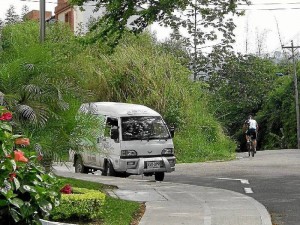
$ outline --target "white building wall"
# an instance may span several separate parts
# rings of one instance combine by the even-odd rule
[[[81,7],[80,7],[78,6],[74,6],[74,33],[77,34],[84,34],[88,32],[88,24],[89,26],[91,20],[94,19],[98,19],[102,17],[105,13],[105,11],[106,11],[104,7],[99,9],[98,11],[94,12],[95,8],[95,3],[94,1],[90,1],[86,3],[85,2],[83,6],[82,7],[85,11],[81,11]],[[128,19],[127,26],[130,29],[134,28],[133,27],[130,23],[135,20],[138,16],[132,16]],[[151,29],[149,25],[149,30]]]
[[[96,12],[94,12],[95,8],[95,2],[91,2],[93,1],[86,3],[85,3],[83,7],[84,11],[81,11],[79,6],[75,6],[74,9],[74,33],[77,34],[83,34],[87,32],[88,30],[88,25],[91,19],[96,19],[104,15],[105,11],[105,8],[101,8]]]

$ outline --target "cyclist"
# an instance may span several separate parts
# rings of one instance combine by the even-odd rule
[[[247,143],[250,142],[250,139],[252,135],[254,151],[256,153],[257,140],[256,142],[257,137],[258,125],[258,124],[256,120],[254,119],[252,115],[249,115],[248,119],[244,122],[244,126],[243,127],[246,137]]]

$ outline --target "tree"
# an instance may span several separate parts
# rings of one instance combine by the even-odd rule
[[[29,10],[29,7],[27,5],[23,5],[21,13],[21,20],[23,20],[23,21],[27,19],[25,17],[27,13],[28,15]]]
[[[190,8],[194,9],[197,15],[201,15],[202,19],[201,24],[206,27],[213,27],[217,29],[221,32],[232,29],[231,25],[226,22],[225,15],[232,13],[236,13],[237,4],[248,3],[248,0],[197,0],[195,4],[189,0],[168,0],[164,1],[142,0],[138,0],[134,1],[130,0],[125,0],[121,1],[117,0],[97,0],[96,8],[105,7],[106,9],[106,13],[92,29],[97,31],[93,39],[111,40],[110,42],[112,46],[116,45],[123,34],[128,22],[129,18],[135,15],[136,19],[131,23],[133,27],[133,31],[137,33],[143,31],[146,27],[154,22],[158,22],[165,25],[173,27],[186,26],[186,18],[181,18],[180,13]],[[203,40],[214,38],[214,32],[208,33],[197,32]],[[70,0],[72,4],[81,6],[89,0]],[[232,35],[227,36],[225,31],[225,39],[229,39]],[[219,20],[215,24],[214,20]]]
[[[265,29],[261,32],[257,29],[256,30],[256,41],[257,49],[256,53],[258,55],[256,56],[263,57],[264,53],[265,47],[266,42],[269,30]]]
[[[258,118],[260,119],[261,123],[261,132],[260,136],[262,144],[262,149],[276,149],[293,148],[297,148],[297,134],[296,117],[294,97],[293,89],[293,78],[290,76],[283,76],[278,78],[274,85],[272,90],[268,94],[267,99],[264,103],[262,108],[258,114]]]
[[[6,15],[5,22],[6,25],[8,25],[16,23],[20,21],[19,15],[16,13],[15,9],[16,8],[12,5],[11,4],[7,11],[5,15]]]
[[[243,143],[244,139],[242,135],[241,130],[243,123],[249,114],[253,114],[256,115],[262,108],[265,103],[268,99],[268,93],[272,90],[274,82],[277,78],[275,74],[278,72],[278,66],[269,59],[264,59],[250,55],[246,56],[240,55],[232,55],[231,57],[227,57],[222,67],[211,75],[208,80],[208,84],[210,85],[210,91],[214,96],[215,101],[215,106],[212,106],[212,109],[216,109],[216,115],[223,123],[231,136]]]
[[[187,68],[189,67],[190,63],[190,57],[187,47],[186,49],[186,44],[185,39],[180,36],[177,38],[172,37],[173,35],[177,35],[173,33],[172,35],[171,33],[171,38],[166,40],[163,42],[157,42],[157,43],[163,50],[172,55],[184,66]]]
[[[4,26],[4,22],[0,17],[0,32],[1,30]]]
[[[190,49],[191,63],[195,81],[197,79],[201,72],[207,72],[207,66],[216,67],[219,65],[211,65],[215,62],[209,60],[210,56],[208,58],[202,50],[208,47],[208,48],[212,48],[220,54],[220,50],[224,51],[228,48],[230,48],[232,43],[235,41],[233,32],[235,25],[232,18],[228,14],[231,12],[237,15],[243,15],[243,12],[238,12],[233,8],[237,6],[231,6],[232,2],[227,3],[227,7],[223,8],[220,6],[226,2],[214,1],[209,1],[195,0],[190,2],[187,8],[179,15],[184,17],[181,22],[170,24],[178,30],[184,28],[182,33],[186,33],[187,47]],[[207,42],[211,44],[211,46],[207,46]],[[220,57],[220,62],[224,59]],[[176,20],[180,21],[180,18]],[[210,6],[214,5],[214,7]]]

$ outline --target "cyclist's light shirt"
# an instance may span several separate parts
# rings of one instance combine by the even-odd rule
[[[257,128],[257,124],[256,120],[250,119],[249,119],[248,123],[249,121],[249,129],[256,129]]]

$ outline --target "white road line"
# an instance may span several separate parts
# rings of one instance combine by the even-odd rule
[[[249,181],[245,179],[242,179],[240,180],[242,184],[249,184]]]
[[[251,188],[244,188],[245,193],[250,194],[254,193]]]
[[[250,184],[249,181],[249,180],[244,179],[240,179],[226,178],[218,178],[216,179],[224,180],[239,181],[243,184]],[[250,194],[254,193],[252,189],[250,188],[244,188],[244,190],[246,194]]]
[[[239,181],[243,184],[249,184],[249,181],[245,179],[240,179],[226,178],[218,178],[216,179],[227,180]]]

